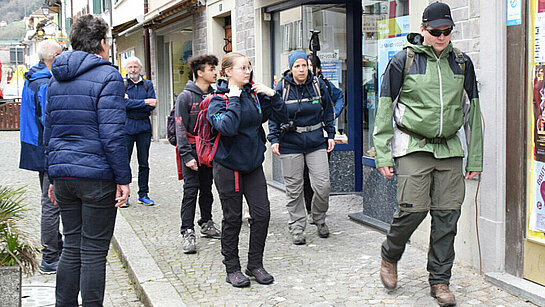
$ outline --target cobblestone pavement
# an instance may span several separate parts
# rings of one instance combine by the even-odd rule
[[[391,294],[382,287],[379,276],[380,254],[380,245],[384,238],[384,234],[349,220],[347,214],[362,210],[362,199],[356,196],[348,195],[331,197],[327,221],[332,235],[327,239],[318,238],[315,225],[307,225],[307,245],[295,246],[291,242],[287,228],[287,214],[284,193],[269,186],[269,196],[271,203],[271,219],[263,266],[276,278],[274,284],[265,286],[253,281],[251,287],[242,289],[235,288],[225,282],[225,272],[220,251],[220,240],[197,238],[198,253],[191,255],[183,254],[180,233],[180,206],[182,194],[182,182],[176,179],[174,146],[153,141],[150,156],[150,196],[158,205],[151,207],[139,206],[133,197],[130,207],[120,211],[137,234],[162,271],[187,305],[278,306],[310,305],[321,306],[379,306],[386,305],[409,306],[437,306],[436,301],[429,296],[426,266],[426,252],[409,245],[399,266],[399,288]],[[456,264],[453,270],[452,289],[456,295],[459,306],[534,306],[487,283],[474,269]],[[240,238],[240,250],[241,264],[244,269],[247,262],[249,227],[243,226]],[[213,219],[219,226],[221,219],[221,211],[217,194],[214,187]],[[137,183],[133,177],[132,193],[136,195]]]
[[[180,205],[182,194],[182,182],[176,180],[174,146],[153,141],[150,156],[151,171],[150,180],[150,197],[156,201],[157,206],[147,207],[136,204],[135,196],[131,200],[131,207],[120,210],[165,275],[187,305],[227,306],[293,306],[302,305],[325,306],[437,306],[435,300],[430,297],[426,268],[426,252],[409,245],[399,266],[399,285],[396,291],[389,293],[382,287],[379,276],[380,254],[380,245],[384,238],[384,234],[350,221],[346,215],[361,210],[361,198],[350,195],[331,197],[327,221],[332,234],[328,239],[318,238],[315,225],[307,225],[307,245],[297,247],[291,243],[287,228],[287,216],[284,193],[269,187],[269,196],[271,203],[271,219],[263,266],[275,277],[275,283],[267,286],[259,285],[254,280],[249,288],[237,289],[226,283],[219,240],[197,238],[198,254],[183,255],[179,231],[180,223]],[[534,306],[488,283],[473,269],[456,263],[450,287],[455,293],[459,306]],[[15,186],[27,184],[36,191],[37,181],[31,172],[17,170],[18,141],[17,134],[1,132],[0,137],[0,154],[7,158],[0,166],[0,182]],[[119,261],[110,252],[106,302],[114,306],[139,306]],[[243,226],[240,238],[240,252],[242,268],[246,265],[247,259],[249,227]],[[213,216],[216,223],[220,225],[221,213],[216,189]],[[137,191],[136,172],[131,187],[134,196]],[[28,222],[37,226],[39,214]],[[133,169],[138,169],[133,161]]]
[[[34,240],[39,243],[40,235],[40,190],[38,173],[19,169],[19,131],[9,132],[1,131],[0,136],[0,156],[3,160],[0,164],[0,185],[15,187],[26,186],[26,202],[28,206],[26,217],[21,223],[20,228],[29,233]],[[138,299],[127,274],[115,250],[111,248],[107,259],[106,276],[106,290],[104,302],[104,306],[144,306]],[[37,271],[33,276],[23,276],[23,286],[22,290],[23,300],[22,307],[45,306],[54,306],[55,300],[54,296],[55,290],[55,275],[42,275]]]

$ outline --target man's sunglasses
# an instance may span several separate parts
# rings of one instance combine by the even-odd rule
[[[432,35],[432,36],[437,37],[441,36],[442,33],[445,37],[446,36],[450,35],[453,29],[452,27],[451,27],[444,30],[432,29],[426,28],[424,29]]]

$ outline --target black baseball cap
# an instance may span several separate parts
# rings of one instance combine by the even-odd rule
[[[448,25],[450,26],[454,26],[454,23],[452,19],[450,8],[446,3],[436,2],[429,5],[424,11],[422,17],[422,22],[427,23],[430,27],[435,28]]]

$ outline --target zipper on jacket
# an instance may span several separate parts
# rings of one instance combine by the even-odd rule
[[[439,79],[439,86],[440,94],[439,92],[440,100],[441,111],[440,116],[440,127],[439,134],[436,136],[440,137],[442,135],[443,121],[443,111],[444,105],[442,91],[442,79],[440,65],[440,57],[442,54],[438,57],[437,56],[434,52],[434,54],[437,60],[437,64]]]

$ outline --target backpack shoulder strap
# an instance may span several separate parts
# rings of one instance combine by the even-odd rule
[[[127,91],[128,87],[128,82],[127,78],[124,78],[123,80],[125,91]]]
[[[143,80],[143,86],[146,92],[148,91],[149,86],[147,82],[146,81],[148,80],[144,79]]]
[[[285,103],[288,99],[291,85],[288,81],[287,84],[287,88],[286,85],[285,79],[282,79],[282,98]]]
[[[322,110],[326,108],[324,108],[324,103],[322,98],[322,94],[320,89],[320,85],[319,82],[318,77],[314,76],[312,82],[313,87],[316,95],[318,96],[320,104],[321,104],[322,108]]]
[[[462,52],[457,48],[453,47],[453,52],[455,53],[456,57],[455,62],[459,65],[462,70],[462,71],[465,76],[466,64],[466,60]]]
[[[414,61],[415,53],[413,49],[411,48],[406,48],[406,58],[404,67],[402,75],[402,82],[408,74],[409,71]]]

